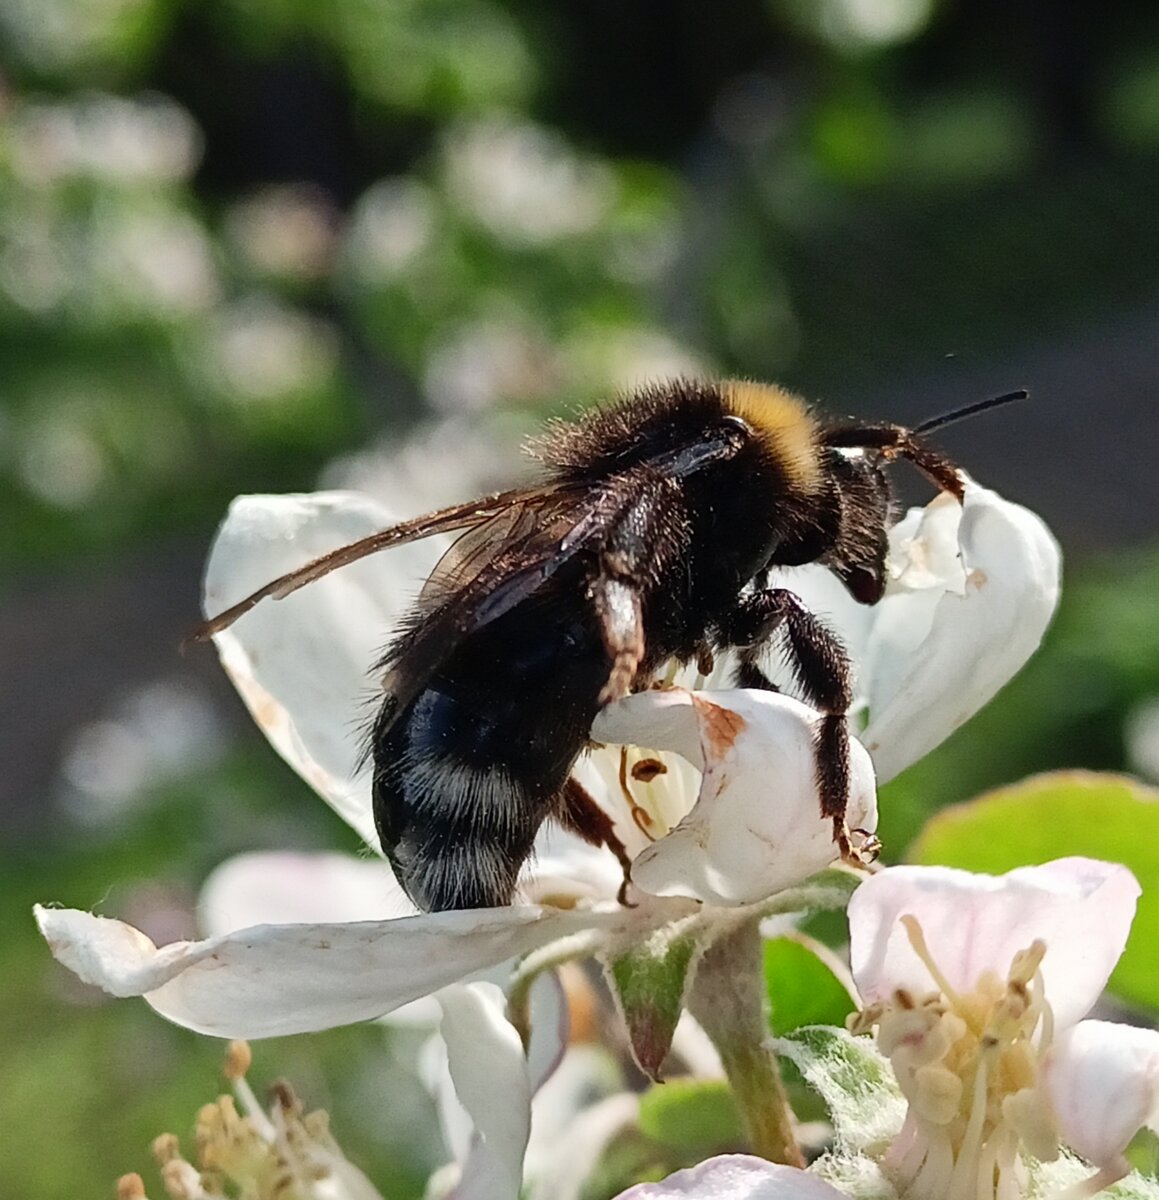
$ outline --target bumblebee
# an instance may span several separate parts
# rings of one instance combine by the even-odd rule
[[[914,427],[831,419],[779,387],[749,382],[676,380],[643,388],[572,421],[555,421],[530,448],[543,467],[542,482],[408,520],[321,557],[272,582],[199,628],[194,637],[206,638],[226,627],[265,597],[278,598],[367,554],[436,534],[458,532],[379,662],[385,695],[368,735],[375,820],[383,848],[402,886],[419,908],[430,911],[506,905],[542,824],[549,818],[618,856],[628,880],[629,859],[606,814],[571,775],[600,707],[644,686],[668,660],[705,662],[732,651],[737,686],[773,688],[757,662],[771,638],[782,640],[802,698],[821,713],[815,748],[820,811],[834,823],[835,856],[852,854],[845,818],[849,773],[847,711],[852,701],[850,660],[840,640],[786,587],[768,587],[769,570],[816,562],[831,569],[858,602],[874,605],[883,595],[893,498],[885,467],[906,458],[942,490],[963,499],[963,483],[955,465],[922,437],[949,421],[1026,395],[1016,391]]]

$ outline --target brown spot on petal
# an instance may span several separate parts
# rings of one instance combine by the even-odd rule
[[[967,584],[980,591],[988,582],[988,576],[986,572],[979,568],[975,568],[967,574]]]
[[[722,758],[727,754],[746,725],[744,718],[737,713],[705,699],[700,695],[693,693],[691,698],[698,717],[703,742],[709,757]]]
[[[659,776],[667,773],[667,767],[661,760],[654,758],[644,758],[635,763],[631,768],[631,775],[634,780],[645,783],[649,783]]]

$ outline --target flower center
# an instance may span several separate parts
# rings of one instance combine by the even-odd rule
[[[1040,966],[1047,946],[1039,939],[1015,956],[1004,981],[991,971],[983,972],[970,992],[958,992],[935,964],[916,919],[909,914],[900,918],[913,948],[938,989],[921,996],[899,988],[888,1001],[875,1003],[850,1019],[852,1032],[864,1032],[877,1025],[877,1045],[890,1060],[909,1106],[904,1126],[886,1154],[881,1165],[902,1196],[915,1200],[1009,1200],[1022,1194],[1024,1178],[1021,1150],[1042,1161],[1054,1160],[1060,1150],[1054,1113],[1038,1084],[1041,1063],[1053,1037],[1053,1015],[1045,997]]]
[[[649,841],[655,841],[666,835],[691,809],[698,792],[699,773],[676,754],[632,746],[622,746],[619,751],[618,783],[620,792],[629,810],[632,822]]]
[[[154,1141],[153,1152],[160,1165],[165,1188],[172,1200],[195,1200],[199,1197],[237,1195],[256,1200],[315,1200],[319,1197],[377,1196],[363,1176],[347,1161],[330,1133],[325,1111],[305,1112],[287,1083],[274,1085],[269,1113],[263,1110],[245,1077],[251,1060],[248,1044],[234,1041],[227,1052],[225,1073],[237,1097],[223,1096],[199,1110],[196,1126],[196,1165],[183,1157],[177,1137],[166,1133]]]

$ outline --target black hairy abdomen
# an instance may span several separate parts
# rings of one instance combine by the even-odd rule
[[[538,594],[461,642],[400,711],[384,706],[372,732],[374,814],[380,838],[398,879],[416,905],[427,911],[498,906],[511,903],[520,866],[529,858],[539,826],[554,810],[598,708],[597,698],[607,678],[608,658],[589,606],[583,602],[584,578],[571,570]],[[405,675],[405,655],[398,666]]]

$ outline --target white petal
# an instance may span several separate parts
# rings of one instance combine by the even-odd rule
[[[545,1146],[542,1155],[531,1156],[535,1148],[536,1106],[533,1102],[533,1133],[527,1156],[528,1200],[577,1200],[585,1194],[585,1185],[608,1145],[620,1132],[633,1124],[638,1116],[639,1098],[635,1094],[620,1092],[591,1104],[576,1115],[566,1131],[566,1137],[556,1139],[553,1153]]]
[[[520,894],[532,903],[548,903],[567,908],[579,901],[614,901],[622,882],[622,871],[614,855],[604,847],[595,847],[563,829],[553,822],[546,822],[536,840],[534,857],[527,864],[521,877]]]
[[[475,1134],[455,1195],[462,1200],[509,1200],[520,1193],[523,1159],[530,1128],[531,1088],[519,1035],[505,1017],[505,997],[493,984],[477,983],[444,989],[437,997],[444,1013],[440,1031],[447,1047],[448,1065],[455,1092],[474,1125]]]
[[[545,1081],[553,1080],[566,1051],[569,1023],[565,1000],[556,972],[545,972],[534,981],[531,993],[531,1038],[522,1072],[532,1093],[538,1096]],[[419,1074],[437,1104],[442,1135],[448,1149],[461,1166],[469,1155],[478,1122],[465,1105],[465,1098],[460,1096],[450,1070],[448,1046],[441,1032],[425,1041],[419,1055]],[[439,1024],[445,1029],[444,1000],[463,985],[454,985],[425,1000],[436,1009]],[[489,989],[496,989],[496,982],[483,980]],[[519,1058],[525,1057],[521,1046]]]
[[[660,896],[682,896],[722,905],[753,903],[797,883],[831,863],[836,858],[832,822],[821,815],[816,783],[815,734],[818,714],[791,698],[771,692],[735,690],[706,693],[652,692],[629,697],[606,709],[598,737],[628,740],[664,750],[674,750],[704,766],[700,794],[691,812],[666,836],[643,851],[633,863],[632,880],[645,891]],[[848,818],[850,827],[873,830],[877,819],[872,767],[863,747],[851,743],[851,789]]]
[[[180,942],[157,948],[143,933],[121,922],[74,910],[37,908],[36,917],[55,957],[85,981],[118,996],[143,995],[155,1009],[174,1023],[215,1036],[248,1039],[319,1030],[370,1019],[564,936],[596,927],[616,931],[631,924],[631,913],[564,912],[525,907],[425,914],[391,921],[260,926],[197,942]]]
[[[238,855],[216,868],[205,882],[198,900],[199,928],[210,937],[262,924],[327,923],[378,920],[416,914],[416,909],[402,891],[389,867],[379,859],[362,859],[338,853],[299,853],[270,851]]]
[[[699,726],[691,710],[693,692],[676,688],[667,690],[646,692],[627,697],[606,706],[598,713],[592,727],[592,737],[597,741],[673,750],[703,772],[704,764]]]
[[[959,507],[947,496],[931,504],[909,549],[910,559],[893,590],[876,606],[865,660],[860,666],[860,683],[869,707],[869,722],[861,738],[872,754],[879,781],[888,780],[936,746],[996,694],[1036,650],[1057,605],[1061,564],[1058,545],[1037,515],[971,483],[957,523],[946,519],[956,515]],[[961,551],[960,569],[950,565],[954,548]]]
[[[359,750],[359,728],[376,696],[370,671],[391,631],[447,543],[429,538],[344,567],[279,601],[265,600],[214,639],[223,663],[255,719],[280,754],[371,845],[377,847],[366,777],[355,779]],[[352,493],[330,492],[295,496],[243,496],[234,501],[213,545],[206,572],[203,606],[208,616],[218,613],[266,583],[321,554],[390,525],[396,518],[372,501]]]
[[[775,1164],[747,1155],[726,1155],[707,1160],[694,1167],[676,1172],[661,1182],[636,1185],[621,1193],[615,1200],[845,1200],[844,1195],[818,1177],[796,1168]]]
[[[622,1071],[610,1053],[603,1047],[591,1044],[581,1044],[568,1048],[557,1069],[536,1093],[532,1105],[532,1126],[526,1158],[526,1176],[543,1191],[553,1183],[560,1184],[564,1176],[581,1180],[588,1176],[610,1132],[606,1122],[595,1122],[604,1135],[596,1143],[579,1148],[577,1123],[593,1104],[624,1089]]]
[[[1063,1141],[1084,1158],[1100,1167],[1117,1161],[1135,1134],[1144,1126],[1155,1129],[1159,1121],[1159,1031],[1087,1019],[1064,1031],[1051,1046],[1045,1065],[1045,1084],[1059,1120]]]
[[[270,851],[238,855],[212,871],[198,899],[199,930],[209,938],[254,926],[299,923],[323,924],[390,919],[417,914],[416,908],[403,892],[389,867],[381,859],[362,859],[335,853],[298,853]],[[424,997],[390,1012],[388,1022],[426,1028],[436,1025],[441,1015],[437,1004],[431,997]]]
[[[923,993],[934,987],[930,975],[913,950],[898,918],[907,913],[916,916],[935,962],[955,988],[970,991],[983,971],[990,970],[1005,978],[1015,954],[1041,938],[1048,946],[1042,967],[1047,996],[1060,1029],[1080,1019],[1099,996],[1126,943],[1140,890],[1134,876],[1123,866],[1077,857],[1015,870],[999,878],[948,868],[899,866],[886,869],[862,882],[849,903],[851,964],[858,989],[865,1003],[888,998],[899,987]]]

